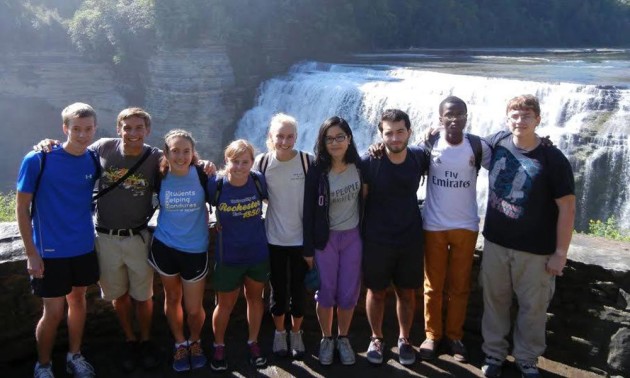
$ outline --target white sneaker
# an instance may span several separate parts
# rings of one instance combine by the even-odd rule
[[[54,378],[54,375],[52,369],[52,364],[51,362],[46,365],[42,365],[38,362],[37,362],[34,369],[34,378]]]
[[[302,337],[303,331],[299,330],[298,332],[290,332],[290,344],[292,357],[295,359],[300,359],[304,356],[305,352],[305,348]]]
[[[288,353],[287,338],[286,331],[280,332],[274,330],[274,338],[273,342],[272,351],[276,356],[282,357],[286,357]]]
[[[320,342],[319,357],[319,363],[322,365],[331,365],[333,361],[334,343],[333,339],[330,337],[323,337]]]
[[[351,365],[355,364],[355,353],[349,341],[348,337],[337,337],[337,343],[336,347],[339,354],[340,361],[344,365]]]
[[[67,360],[66,367],[67,373],[73,375],[74,378],[95,378],[95,373],[94,369],[90,363],[79,353],[77,353]]]

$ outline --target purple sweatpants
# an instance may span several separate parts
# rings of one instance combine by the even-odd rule
[[[322,307],[332,307],[337,306],[343,309],[350,309],[356,306],[359,295],[361,279],[362,245],[359,229],[355,228],[350,230],[338,231],[330,231],[328,242],[324,249],[315,251],[315,259],[320,277],[320,288],[315,295],[315,299]]]

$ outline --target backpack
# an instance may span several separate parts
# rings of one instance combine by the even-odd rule
[[[205,197],[205,202],[210,204],[210,198],[209,193],[207,189],[208,175],[204,171],[202,167],[194,164],[198,177],[199,181],[204,191]],[[153,214],[159,205],[159,195],[161,187],[161,183],[163,178],[159,174],[154,185],[154,190],[157,196],[158,201],[151,214]]]
[[[264,175],[268,166],[269,162],[272,152],[268,152],[263,155],[258,164],[256,168],[259,171]],[[312,162],[311,161],[310,155],[302,151],[298,151],[301,161],[303,170],[305,177],[309,166]]]
[[[47,156],[47,152],[40,151],[39,154],[40,165],[40,169],[36,179],[31,201],[31,218],[33,218],[35,211],[35,202],[36,194],[38,190],[44,170],[46,164]],[[95,166],[95,176],[94,183],[100,178],[102,169],[100,164],[100,160],[97,153],[91,150],[87,150],[87,151],[92,159]]]
[[[465,133],[464,135],[468,140],[472,148],[474,154],[475,162],[475,167],[478,174],[481,167],[482,157],[483,149],[482,151],[481,138],[478,136],[473,134]],[[430,160],[432,150],[435,144],[441,135],[438,133],[429,137],[429,139],[424,142],[425,148],[425,152]],[[426,175],[427,171],[422,173]]]
[[[250,175],[254,181],[255,186],[258,194],[261,200],[265,200],[269,198],[263,194],[262,185],[258,176],[253,172],[249,172]],[[216,207],[218,204],[222,189],[224,180],[223,177],[217,182],[217,186],[214,198],[210,204]]]

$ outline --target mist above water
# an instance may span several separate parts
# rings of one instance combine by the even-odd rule
[[[312,151],[319,126],[325,119],[333,115],[343,116],[351,124],[358,149],[363,153],[370,144],[379,139],[376,128],[380,114],[387,108],[399,108],[409,112],[414,132],[412,143],[418,142],[418,136],[426,127],[438,125],[438,104],[446,96],[455,95],[467,102],[469,111],[467,131],[484,136],[505,128],[505,107],[508,100],[516,95],[530,93],[539,97],[542,109],[542,121],[537,132],[542,135],[549,135],[554,143],[568,156],[575,168],[578,186],[578,228],[585,228],[589,219],[605,219],[614,215],[625,228],[630,228],[630,195],[627,188],[630,181],[630,143],[628,136],[630,121],[630,60],[628,50],[503,50],[419,50],[378,54],[361,54],[341,63],[302,62],[293,66],[286,75],[268,80],[261,85],[255,107],[249,110],[239,122],[235,136],[251,139],[259,149],[263,150],[269,120],[274,113],[285,112],[296,117],[300,125],[298,143],[300,149]],[[483,213],[488,181],[483,172],[479,179],[478,202]]]

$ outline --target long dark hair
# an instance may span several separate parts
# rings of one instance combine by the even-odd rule
[[[344,163],[349,164],[358,162],[360,158],[355,144],[351,128],[345,119],[337,116],[333,116],[324,121],[324,122],[320,127],[316,143],[314,147],[314,153],[316,157],[316,164],[319,165],[326,170],[330,169],[332,162],[331,157],[326,148],[326,136],[327,130],[337,125],[350,139],[349,145],[343,159]]]

